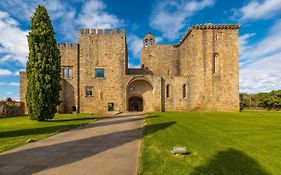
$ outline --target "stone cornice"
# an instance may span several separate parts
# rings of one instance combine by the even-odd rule
[[[192,30],[197,29],[202,29],[200,30],[209,29],[239,29],[240,25],[238,24],[197,24],[195,25],[194,25],[185,32],[185,33],[180,40],[178,44],[175,45],[175,47],[179,47],[181,45],[191,32]]]

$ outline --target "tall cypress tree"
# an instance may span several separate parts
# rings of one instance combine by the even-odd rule
[[[31,19],[31,30],[28,36],[29,54],[27,63],[26,68],[28,84],[27,91],[27,105],[29,112],[30,118],[34,120],[42,121],[53,118],[56,112],[56,108],[60,103],[59,93],[61,89],[61,61],[60,54],[55,37],[54,31],[47,11],[44,6],[39,5],[36,9],[34,15]]]

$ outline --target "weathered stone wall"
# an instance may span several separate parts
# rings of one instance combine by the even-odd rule
[[[239,103],[238,66],[238,29],[232,29],[223,28],[219,29],[210,29],[206,28],[204,29],[198,28],[200,29],[192,29],[185,40],[181,44],[179,47],[179,51],[181,66],[180,70],[183,75],[187,72],[189,78],[190,94],[191,110],[221,111],[239,111]],[[214,63],[214,57],[216,57],[216,61]]]
[[[174,76],[179,75],[179,70],[178,66],[179,66],[178,60],[179,62],[178,53],[178,49],[173,46],[175,45],[152,45],[154,46],[144,47],[141,52],[141,59],[143,66],[144,64],[144,69],[146,69],[154,75],[158,75],[162,76],[165,75],[169,75]]]
[[[114,103],[114,111],[121,111],[125,109],[124,98],[124,92],[125,88],[124,83],[125,69],[127,60],[126,55],[126,38],[125,31],[117,32],[117,30],[110,31],[109,29],[103,30],[93,30],[86,29],[80,31],[79,35],[80,53],[80,82],[79,80],[80,88],[80,112],[86,112],[107,111],[108,103],[110,102]],[[104,78],[95,78],[95,68],[103,68],[105,76]],[[86,96],[86,87],[93,87],[93,96]]]
[[[201,34],[199,30],[192,30],[188,36],[183,43],[179,46],[180,54],[180,62],[182,63],[181,68],[181,72],[183,75],[187,75],[189,77],[189,81],[190,93],[192,94],[189,99],[191,103],[190,110],[207,110],[205,104],[206,103],[205,99],[208,94],[204,89],[206,85],[206,81],[204,75],[205,75],[207,70],[206,69],[207,64],[205,61],[205,57],[203,60],[203,54],[202,39]]]
[[[165,103],[165,111],[180,111],[187,110],[189,109],[190,95],[188,88],[188,80],[186,76],[163,76],[162,79],[163,83],[162,84],[163,94],[164,98],[163,103]],[[169,97],[167,97],[167,84],[169,87]],[[185,96],[183,96],[183,92],[184,84],[185,86]]]
[[[9,99],[9,100],[4,101],[0,101],[0,117],[2,117],[17,116],[24,115],[24,111],[26,109],[24,109],[25,107],[23,102],[21,102],[13,101]]]
[[[77,44],[60,44],[59,47],[61,58],[61,65],[62,67],[61,72],[62,78],[61,80],[62,90],[60,94],[60,97],[62,101],[58,108],[58,112],[61,113],[71,113],[72,111],[72,107],[75,106],[77,111],[79,112],[79,87],[78,83],[79,79],[79,45]],[[64,68],[70,68],[72,73],[71,77],[64,77]]]
[[[238,29],[223,29],[219,30],[214,30],[208,34],[210,35],[209,40],[213,40],[213,45],[209,45],[208,47],[212,47],[213,51],[212,54],[213,58],[216,53],[217,71],[212,75],[213,85],[213,95],[216,102],[216,110],[221,111],[239,111],[239,62],[238,47],[239,49],[238,42]]]

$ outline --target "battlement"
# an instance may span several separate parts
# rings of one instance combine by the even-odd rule
[[[117,29],[110,29],[106,28],[108,29],[81,29],[79,30],[79,34],[98,34],[96,35],[103,34],[124,34],[126,33],[125,29],[121,29],[119,32]]]
[[[200,24],[194,25],[190,28],[195,29],[239,29],[240,25],[238,24],[214,24],[208,23],[206,24]]]
[[[190,28],[187,31],[182,37],[179,42],[179,43],[174,46],[177,47],[181,45],[191,32],[192,30],[197,29],[205,30],[206,29],[239,29],[240,27],[240,25],[238,24],[216,24],[209,23],[205,24],[198,24],[194,25]]]
[[[76,43],[59,43],[57,44],[59,48],[73,48],[78,46],[78,44]]]

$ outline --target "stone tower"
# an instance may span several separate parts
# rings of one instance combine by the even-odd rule
[[[151,32],[150,32],[146,34],[143,40],[143,47],[147,47],[155,45],[155,37],[153,36]]]

